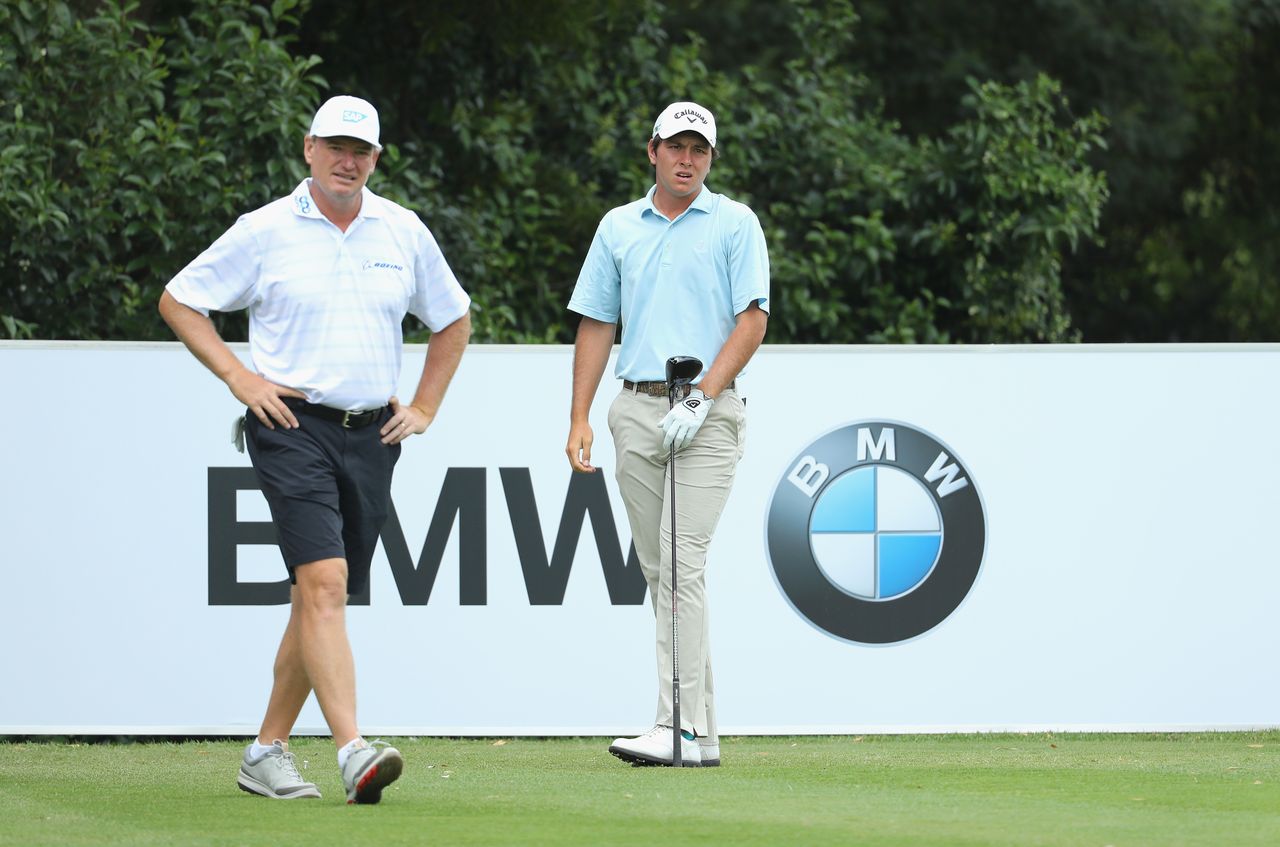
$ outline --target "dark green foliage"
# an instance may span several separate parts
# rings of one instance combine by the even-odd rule
[[[996,342],[1069,340],[1069,322],[1063,306],[1059,278],[1061,253],[1095,237],[1106,190],[1102,178],[1083,163],[1086,152],[1099,141],[1100,123],[1095,117],[1072,122],[1066,116],[1055,85],[1045,78],[1012,87],[975,83],[963,102],[965,117],[938,139],[910,140],[873,108],[866,80],[838,61],[851,42],[855,18],[846,4],[828,3],[821,12],[802,4],[795,39],[807,47],[803,57],[790,61],[777,83],[761,80],[737,97],[750,104],[752,94],[771,106],[758,121],[743,114],[745,168],[731,171],[754,201],[773,249],[776,301],[771,337],[803,342]]]
[[[11,337],[142,339],[168,337],[154,307],[163,283],[229,226],[237,215],[292,187],[304,172],[300,154],[303,135],[322,82],[312,71],[319,60],[292,57],[277,29],[297,3],[278,0],[269,11],[246,0],[194,0],[173,24],[149,25],[137,16],[138,4],[100,3],[92,14],[77,14],[61,0],[22,0],[0,6],[0,318]]]
[[[1261,341],[1280,337],[1280,249],[1276,245],[1280,165],[1280,3],[1275,0],[1051,0],[943,2],[939,0],[862,0],[859,48],[848,53],[848,61],[871,78],[889,113],[911,132],[936,135],[962,116],[956,107],[970,77],[1012,84],[1046,74],[1058,80],[1077,111],[1098,111],[1108,121],[1106,149],[1095,148],[1087,161],[1106,174],[1112,193],[1101,223],[1106,243],[1084,244],[1078,254],[1064,256],[1063,278],[1068,306],[1086,341]]]
[[[948,95],[949,115],[925,132],[905,131],[881,110],[881,87],[854,68],[860,24],[847,0],[776,3],[674,4],[588,0],[528,4],[507,0],[441,0],[368,7],[334,0],[271,3],[154,0],[145,6],[54,1],[0,6],[0,334],[43,337],[169,338],[153,307],[163,284],[242,213],[290,190],[304,172],[300,139],[315,105],[329,92],[366,95],[381,108],[386,146],[372,188],[417,210],[435,233],[459,277],[476,300],[476,339],[484,342],[570,341],[574,325],[565,305],[596,224],[605,210],[643,194],[653,178],[643,149],[655,114],[670,100],[697,99],[719,115],[722,153],[707,183],[757,210],[770,244],[775,292],[769,342],[975,342],[1062,341],[1077,337],[1064,304],[1061,268],[1073,253],[1097,241],[1107,184],[1088,160],[1101,147],[1102,119],[1066,104],[1056,83],[1043,75],[1000,82],[965,81]]]
[[[705,57],[721,55],[700,33],[674,29],[683,15],[659,2],[520,5],[498,0],[417,4],[415,14],[446,22],[447,39],[428,26],[404,28],[395,15],[366,20],[356,7],[331,0],[315,0],[310,19],[326,21],[323,29],[303,30],[302,43],[320,51],[324,34],[361,24],[373,42],[395,44],[402,61],[393,67],[360,67],[354,46],[335,42],[339,68],[330,70],[336,89],[403,92],[390,103],[410,166],[385,170],[382,190],[421,211],[476,301],[476,338],[489,341],[572,340],[572,323],[564,308],[597,221],[606,210],[641,195],[653,181],[643,148],[656,113],[674,99],[697,99],[719,115],[721,155],[707,184],[753,206],[765,227],[773,261],[774,296],[769,341],[794,342],[1066,340],[1070,335],[1058,278],[1061,253],[1093,238],[1106,187],[1082,160],[1101,127],[1095,119],[1072,121],[1049,80],[1008,88],[975,86],[951,135],[931,141],[910,139],[880,114],[867,82],[842,61],[857,24],[848,2],[771,4],[768,14],[772,50],[743,51],[732,66],[710,67]]]

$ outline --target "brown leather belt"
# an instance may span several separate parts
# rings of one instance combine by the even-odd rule
[[[625,390],[656,397],[668,397],[668,392],[667,384],[663,381],[633,382],[629,380],[623,380],[623,386]],[[736,380],[729,383],[724,390],[733,390],[736,385]],[[682,392],[681,397],[688,392]]]

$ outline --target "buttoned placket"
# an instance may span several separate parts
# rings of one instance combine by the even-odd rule
[[[672,229],[694,209],[691,205],[674,219],[670,219],[655,210],[661,220],[666,224],[660,242],[661,246],[659,263],[661,269],[669,269],[672,265],[671,253],[672,249]]]
[[[354,288],[358,285],[359,268],[348,247],[349,240],[360,225],[364,218],[358,215],[344,231],[331,221],[328,222],[337,232],[337,249],[336,264],[339,271],[338,276],[344,287]]]

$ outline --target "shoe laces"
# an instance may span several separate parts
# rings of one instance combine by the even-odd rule
[[[295,754],[282,748],[282,752],[277,756],[272,757],[276,760],[277,766],[289,776],[299,781],[304,781],[301,776],[296,764]]]

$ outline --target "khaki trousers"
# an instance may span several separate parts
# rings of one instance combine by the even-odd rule
[[[690,445],[676,454],[676,499],[678,634],[682,729],[718,743],[710,653],[706,588],[706,560],[708,547],[730,491],[745,444],[744,403],[734,390],[726,390],[718,397]],[[657,425],[669,410],[669,400],[623,389],[610,408],[608,421],[616,449],[616,477],[628,514],[633,541],[655,612],[658,689],[657,724],[672,726],[671,508],[668,451],[662,450],[663,430]]]

